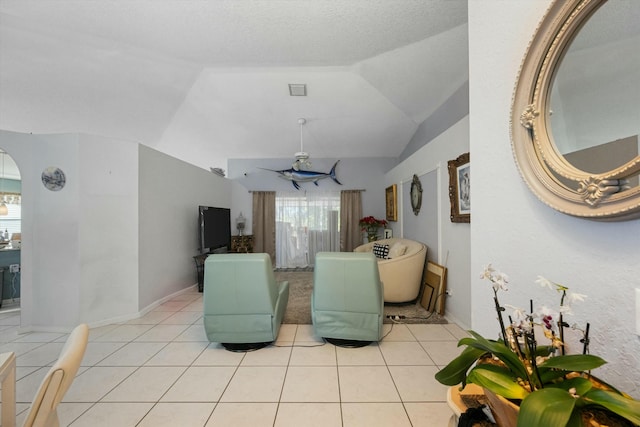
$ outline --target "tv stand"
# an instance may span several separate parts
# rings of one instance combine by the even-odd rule
[[[242,236],[231,236],[231,249],[229,250],[225,247],[219,248],[206,253],[200,254],[193,257],[196,265],[197,279],[198,288],[199,292],[203,292],[204,278],[204,266],[206,258],[210,255],[216,254],[233,253],[253,253],[253,235],[244,235]]]
[[[241,236],[231,236],[231,248],[230,252],[235,253],[253,253],[253,235],[243,235]]]
[[[203,293],[205,259],[210,255],[217,254],[223,254],[228,252],[227,247],[223,247],[211,251],[207,253],[200,254],[193,257],[196,265],[198,291]]]

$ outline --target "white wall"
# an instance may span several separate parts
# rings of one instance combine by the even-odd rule
[[[138,193],[138,159],[137,144],[130,142],[80,134],[78,149],[79,155],[78,172],[78,199],[79,229],[78,242],[79,246],[78,263],[80,267],[80,294],[78,320],[89,323],[131,314],[137,312],[138,246],[138,211],[137,207]]]
[[[195,265],[192,257],[198,253],[197,222],[199,204],[226,207],[231,206],[231,183],[209,172],[135,143],[79,134],[34,135],[0,131],[0,144],[15,160],[22,178],[21,324],[24,329],[51,330],[68,330],[78,323],[100,324],[134,317],[157,301],[197,283]],[[67,183],[61,191],[48,191],[41,183],[41,172],[49,166],[60,167],[66,175]]]
[[[529,42],[550,2],[537,0],[508,1],[486,0],[481,2],[469,2],[470,76],[470,142],[473,177],[473,211],[471,227],[471,271],[472,327],[479,332],[496,338],[497,328],[488,284],[479,279],[479,274],[485,264],[490,262],[510,275],[511,288],[501,302],[527,308],[531,297],[536,302],[559,305],[558,295],[540,288],[534,281],[539,274],[567,286],[573,291],[589,295],[587,300],[576,308],[576,315],[568,322],[591,323],[591,352],[610,362],[593,373],[635,397],[640,399],[640,338],[633,332],[636,318],[634,289],[639,287],[640,267],[640,221],[601,223],[566,216],[547,207],[530,192],[521,178],[515,165],[510,144],[509,122],[512,94],[520,64]]]
[[[384,187],[394,184],[398,184],[398,198],[399,218],[407,217],[412,219],[403,222],[391,223],[394,235],[413,239],[427,243],[430,247],[429,251],[437,254],[436,258],[429,255],[429,259],[448,268],[447,286],[452,292],[452,296],[447,298],[445,308],[447,317],[465,328],[471,325],[471,307],[469,283],[470,239],[470,226],[465,223],[451,223],[449,218],[450,206],[448,191],[449,180],[446,161],[455,159],[460,155],[469,151],[469,118],[465,117],[425,145],[410,157],[388,172],[384,178]],[[413,175],[421,175],[436,173],[438,182],[435,195],[423,191],[422,208],[418,216],[414,218],[407,199]],[[435,243],[428,230],[422,229],[420,223],[433,222],[433,218],[427,218],[428,205],[437,204],[437,238]],[[475,182],[472,191],[474,203],[472,218],[473,223],[475,212]],[[474,169],[473,156],[470,169]]]
[[[21,325],[26,329],[67,330],[81,321],[91,322],[104,316],[114,317],[122,313],[134,312],[137,298],[136,293],[122,284],[137,280],[137,266],[130,261],[130,253],[122,249],[114,229],[131,230],[132,222],[126,209],[130,204],[132,195],[131,186],[137,186],[130,178],[138,173],[127,162],[118,161],[134,153],[129,148],[136,144],[110,146],[97,139],[78,134],[34,135],[0,131],[0,145],[16,160],[22,178]],[[67,178],[66,186],[60,191],[49,191],[41,184],[41,172],[49,166],[61,167]],[[119,165],[119,169],[109,176],[112,165]]]
[[[196,271],[193,256],[199,254],[198,231],[198,205],[230,208],[231,204],[231,185],[230,181],[205,170],[144,146],[139,145],[139,196],[138,205],[140,221],[139,230],[139,304],[138,309],[142,310],[161,298],[181,290],[196,283]]]

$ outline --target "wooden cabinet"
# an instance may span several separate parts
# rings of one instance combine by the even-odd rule
[[[253,252],[253,235],[244,235],[242,236],[231,236],[231,251],[229,252],[236,253],[249,253]]]

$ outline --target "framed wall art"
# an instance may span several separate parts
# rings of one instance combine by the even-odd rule
[[[450,216],[451,222],[458,223],[469,223],[471,211],[470,208],[470,158],[469,153],[464,153],[454,160],[448,161],[449,181],[449,193],[451,208],[451,212]]]
[[[394,184],[386,188],[385,194],[386,206],[386,221],[397,221],[397,186],[398,185]]]
[[[430,312],[435,312],[443,316],[445,310],[446,288],[447,268],[438,264],[428,261],[425,276],[424,289],[420,301],[420,305]]]

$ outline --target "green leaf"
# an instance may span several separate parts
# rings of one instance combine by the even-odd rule
[[[535,356],[538,356],[545,357],[549,356],[555,348],[552,346],[546,346],[540,345],[536,347]]]
[[[589,355],[576,354],[572,355],[565,355],[552,357],[537,366],[541,367],[561,369],[568,371],[586,371],[594,369],[606,363],[604,359],[594,355]]]
[[[570,389],[575,388],[576,392],[575,392],[579,397],[583,395],[593,388],[593,383],[589,379],[580,377],[577,377],[569,379],[552,384],[547,386],[553,388],[558,388],[564,390],[568,392]]]
[[[582,398],[587,403],[600,405],[613,412],[625,418],[635,424],[640,425],[640,401],[635,400],[613,392],[597,389],[592,389],[585,394]]]
[[[470,347],[466,347],[459,356],[454,359],[435,375],[436,380],[445,385],[452,386],[462,383],[463,387],[466,381],[467,372],[480,356],[481,357],[487,351]]]
[[[570,419],[576,403],[576,399],[567,392],[557,388],[545,388],[529,394],[521,403],[517,427],[565,427]]]
[[[473,331],[469,331],[470,333],[476,340],[475,342],[471,342],[467,345],[472,346],[476,348],[483,349],[497,357],[517,376],[524,379],[527,378],[527,373],[523,363],[513,351],[501,342],[490,341]]]
[[[477,384],[490,390],[499,395],[509,399],[523,399],[530,393],[523,387],[517,383],[517,379],[513,375],[508,369],[495,365],[483,364],[475,367],[470,371],[467,378],[469,382]]]
[[[538,365],[538,370],[542,384],[546,386],[546,385],[551,383],[555,380],[563,377],[569,373],[574,371],[568,371],[552,369],[548,369],[542,368]]]

